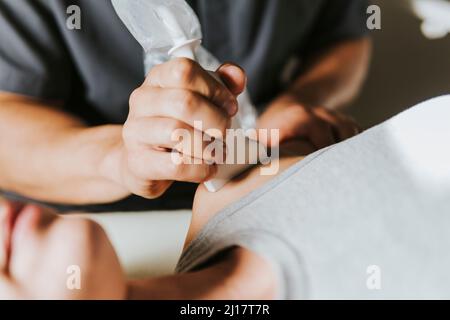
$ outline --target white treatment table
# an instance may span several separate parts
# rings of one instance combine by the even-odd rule
[[[88,216],[102,225],[106,231],[115,248],[121,262],[129,278],[137,278],[157,276],[171,274],[174,269],[183,247],[185,237],[187,233],[191,217],[191,211],[157,211],[159,212],[137,213],[126,213],[92,214]]]

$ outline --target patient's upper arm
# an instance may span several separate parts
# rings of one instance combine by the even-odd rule
[[[186,244],[193,240],[200,230],[214,215],[220,211],[271,180],[279,174],[294,164],[301,160],[307,155],[315,151],[310,144],[306,142],[297,142],[293,145],[287,145],[282,148],[280,152],[280,158],[265,167],[272,166],[280,168],[275,175],[262,175],[261,170],[265,166],[255,166],[232,180],[219,191],[215,193],[210,192],[202,185],[198,187],[195,197],[193,209],[193,216],[190,229],[187,237]]]

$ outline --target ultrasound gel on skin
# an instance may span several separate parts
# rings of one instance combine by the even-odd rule
[[[154,66],[168,61],[173,58],[183,57],[198,61],[205,70],[217,70],[221,63],[201,45],[202,36],[200,23],[194,11],[184,0],[111,0],[116,12],[130,32],[142,46],[145,52],[145,64],[146,74]],[[204,183],[208,191],[217,192],[231,179],[255,164],[268,161],[266,149],[261,143],[249,138],[245,134],[246,129],[256,128],[256,111],[250,100],[247,90],[238,97],[239,113],[232,119],[232,129],[243,129],[234,131],[235,137],[233,141],[237,141],[232,151],[227,147],[227,161],[223,164],[218,164],[218,169],[214,178]],[[215,73],[211,71],[211,75],[220,81]],[[244,158],[243,164],[237,160]],[[233,155],[231,162],[228,155]]]

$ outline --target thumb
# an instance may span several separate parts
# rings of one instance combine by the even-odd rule
[[[226,63],[219,67],[217,72],[222,80],[231,92],[236,96],[242,93],[245,89],[247,78],[244,70],[240,67],[234,64],[230,63]]]

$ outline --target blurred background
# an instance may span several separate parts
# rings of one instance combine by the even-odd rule
[[[416,0],[425,4],[425,8],[419,7],[421,12],[418,16],[413,9],[414,0],[372,0],[373,4],[379,5],[381,9],[382,29],[373,31],[374,48],[372,65],[367,81],[360,96],[351,107],[350,112],[364,127],[369,127],[377,124],[385,120],[409,107],[429,98],[450,93],[450,35],[437,39],[428,39],[422,31],[422,20],[419,16],[427,16],[434,21],[447,19],[450,32],[450,1]],[[429,8],[431,3],[436,3],[435,10]]]

